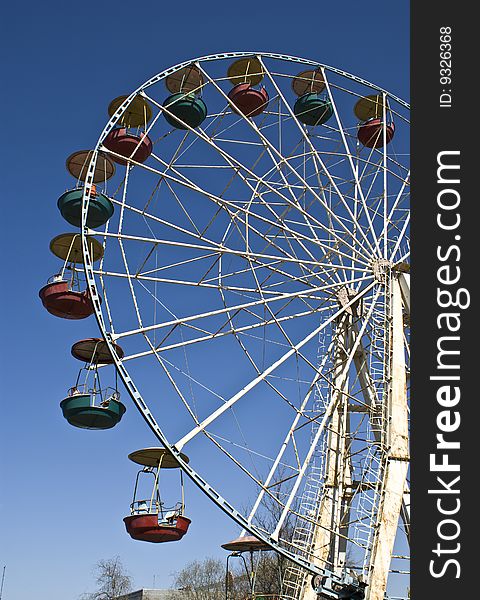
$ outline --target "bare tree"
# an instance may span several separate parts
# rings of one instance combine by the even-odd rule
[[[132,587],[132,581],[129,575],[127,574],[119,556],[108,559],[102,559],[97,562],[94,570],[96,578],[96,583],[98,587],[96,592],[85,594],[82,596],[82,600],[113,600],[118,597],[131,591]]]
[[[211,558],[206,558],[202,561],[195,561],[188,563],[185,567],[175,574],[174,584],[174,588],[183,592],[182,596],[186,600],[223,600],[224,596],[224,588],[225,568],[222,560]]]
[[[250,558],[247,553],[242,557],[238,556],[235,560],[230,560],[227,572],[225,560],[209,558],[199,561],[191,562],[175,574],[174,589],[182,591],[182,600],[232,600],[248,600],[252,598],[252,590],[255,596],[278,597],[280,590],[280,578],[279,565],[276,553],[255,553],[253,564],[250,563]],[[168,600],[178,600],[178,596],[173,592]]]
[[[273,552],[255,552],[253,556],[246,552],[236,560],[234,564],[231,559],[226,581],[227,592],[226,597],[229,600],[245,600],[260,597],[266,598],[267,597],[276,598],[280,595],[282,574],[278,554]]]

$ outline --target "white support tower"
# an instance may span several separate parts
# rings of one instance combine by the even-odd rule
[[[334,331],[335,348],[333,354],[332,384],[326,393],[335,396],[327,433],[323,436],[308,476],[299,508],[294,532],[293,541],[303,552],[306,559],[340,577],[349,572],[355,573],[359,580],[367,582],[366,600],[384,600],[399,523],[401,518],[407,540],[409,535],[410,503],[407,478],[409,453],[408,442],[408,408],[406,351],[404,341],[404,328],[410,312],[409,275],[393,271],[387,263],[377,265],[379,315],[385,315],[376,321],[368,336],[359,335],[362,307],[355,308],[337,321]],[[293,600],[316,600],[317,596],[311,584],[311,577],[306,570],[292,565],[287,569],[284,580],[284,596]],[[363,413],[368,419],[366,445],[361,470],[355,463],[355,450],[351,440],[352,418],[358,423],[358,415]],[[320,416],[329,401],[314,404]],[[352,538],[359,549],[358,555],[347,543]],[[319,354],[326,348],[322,343]],[[312,436],[317,428],[313,425]]]

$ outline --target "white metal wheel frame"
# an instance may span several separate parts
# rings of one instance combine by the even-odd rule
[[[325,567],[341,574],[348,568],[369,583],[367,598],[382,598],[389,572],[406,572],[395,563],[406,558],[397,522],[401,513],[408,529],[407,456],[408,276],[405,272],[409,254],[408,104],[367,81],[313,61],[276,54],[239,52],[208,56],[181,63],[156,75],[130,94],[103,129],[88,167],[81,214],[85,273],[99,327],[108,344],[121,343],[127,354],[115,364],[130,396],[157,439],[175,455],[184,471],[217,505],[242,527],[293,561],[288,594],[296,599],[308,595],[305,573],[321,573]],[[109,154],[102,142],[134,98],[140,94],[149,101],[155,114],[145,129],[155,144],[153,153],[143,165],[132,159],[128,168],[117,168],[117,189],[106,183],[104,191],[115,204],[116,213],[101,234],[85,227],[98,150]],[[203,74],[202,94],[210,113],[198,129],[174,130],[162,118],[165,77],[194,62]],[[227,95],[231,85],[225,74],[231,61],[255,55],[261,62],[270,99],[266,111],[253,120],[234,112]],[[324,93],[333,105],[333,116],[324,126],[306,127],[293,114],[292,77],[306,69],[320,69],[326,84]],[[353,105],[369,93],[383,96],[384,134],[387,120],[395,119],[395,140],[374,150],[359,145]],[[92,263],[85,236],[102,235],[106,253],[99,266]],[[180,459],[180,450],[191,456],[189,465]],[[248,501],[249,511],[237,509]]]

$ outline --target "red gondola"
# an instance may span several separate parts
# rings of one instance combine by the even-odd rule
[[[70,288],[70,282],[61,278],[61,276],[54,276],[52,281],[42,288],[39,293],[43,305],[49,313],[55,316],[66,319],[75,320],[83,319],[93,314],[94,308],[88,290],[82,291],[76,291]]]
[[[368,121],[359,127],[357,136],[360,143],[369,148],[381,148],[384,144],[384,136],[383,138],[384,126],[382,120],[376,118]],[[386,134],[386,144],[390,143],[394,135],[395,127],[393,122],[391,123],[387,123],[385,128]]]
[[[240,113],[248,117],[254,117],[262,113],[266,108],[269,101],[269,97],[265,87],[258,89],[255,88],[262,80],[264,76],[264,70],[260,61],[257,57],[253,56],[240,59],[232,63],[229,68],[227,74],[230,81],[234,86],[228,95],[230,100],[234,106],[234,112]]]
[[[262,113],[268,105],[269,97],[265,88],[263,87],[259,90],[255,89],[248,83],[242,83],[237,85],[229,92],[228,96],[235,107],[235,111],[243,114],[248,117],[253,117]]]
[[[180,468],[176,459],[168,450],[161,448],[145,448],[129,454],[129,459],[138,464],[142,465],[142,469],[137,473],[133,499],[130,508],[130,515],[123,519],[127,531],[132,539],[155,543],[178,541],[187,533],[191,521],[184,514],[184,498],[182,473],[180,470],[182,496],[182,500],[169,509],[165,507],[160,495],[159,482],[160,469]],[[137,499],[140,476],[148,476],[150,474],[154,479],[153,488],[149,499]],[[189,458],[181,453],[181,459],[188,463]]]
[[[357,135],[359,142],[364,146],[370,148],[381,148],[384,144],[384,128],[386,133],[386,144],[390,143],[394,135],[395,129],[388,103],[383,94],[375,94],[360,98],[356,103],[354,107],[354,112],[357,118],[361,121]],[[384,126],[384,119],[387,121],[385,128]]]
[[[163,521],[159,521],[158,514],[151,514],[141,515],[132,515],[124,518],[126,529],[132,539],[156,543],[180,540],[186,533],[191,522],[188,518],[180,515],[174,515],[169,519]]]
[[[122,156],[111,156],[112,160],[121,165],[126,165],[130,159],[137,162],[142,163],[146,160],[151,153],[153,148],[152,140],[144,133],[140,135],[129,133],[125,127],[112,129],[106,137],[103,143],[105,147],[116,154]]]
[[[68,233],[56,236],[50,243],[50,249],[53,254],[64,261],[64,266],[60,272],[49,279],[46,286],[42,287],[39,293],[43,305],[50,314],[62,318],[74,320],[86,318],[94,313],[94,307],[88,290],[82,288],[81,274],[84,269],[78,269],[76,265],[83,262],[80,234]],[[94,237],[86,236],[92,262],[100,260],[103,255],[103,247]],[[66,277],[67,271],[71,276]]]

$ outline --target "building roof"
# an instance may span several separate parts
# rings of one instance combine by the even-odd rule
[[[184,597],[182,590],[170,589],[147,589],[143,588],[118,597],[116,600],[182,600]]]

